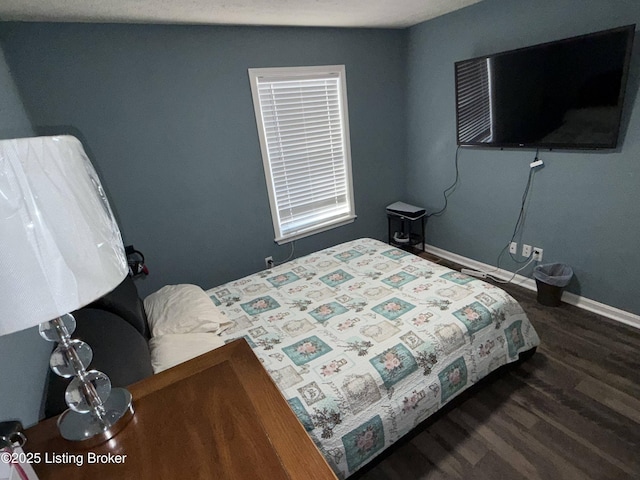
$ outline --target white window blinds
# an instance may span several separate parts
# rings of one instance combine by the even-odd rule
[[[257,122],[277,243],[283,243],[352,221],[355,217],[353,201],[345,75],[344,66],[303,67],[249,70]]]
[[[479,143],[491,141],[493,136],[493,125],[490,59],[480,59],[456,64],[456,79],[458,83],[458,112],[458,138],[461,143]]]

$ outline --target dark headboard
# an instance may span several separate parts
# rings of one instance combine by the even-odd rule
[[[103,372],[109,376],[113,387],[125,387],[153,374],[148,344],[149,328],[143,305],[132,278],[128,277],[114,290],[95,302],[73,313],[77,324],[76,330],[72,336],[87,342],[93,351],[93,360],[89,367]],[[63,412],[67,408],[64,398],[64,393],[70,379],[65,379],[49,372],[49,376],[45,399],[45,417],[51,417]]]
[[[150,340],[150,331],[143,303],[139,296],[134,282],[131,277],[127,276],[123,282],[111,292],[84,308],[89,308],[103,310],[113,313],[121,317],[138,330],[145,339]]]

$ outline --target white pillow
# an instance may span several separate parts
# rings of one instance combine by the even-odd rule
[[[154,373],[158,373],[186,361],[196,357],[209,351],[224,345],[224,341],[217,335],[212,333],[188,333],[186,334],[167,334],[151,338],[149,344],[151,355],[151,362]]]
[[[169,334],[217,332],[222,324],[227,322],[226,317],[218,310],[209,297],[199,286],[186,284],[180,285],[168,285],[144,298],[144,306],[147,314],[149,326],[153,337]]]

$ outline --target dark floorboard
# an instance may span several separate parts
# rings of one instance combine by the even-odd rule
[[[537,304],[536,293],[514,285],[502,286],[520,302],[541,337],[541,344],[534,356],[527,361],[499,375],[446,411],[431,419],[351,478],[359,480],[464,479],[468,480],[523,479],[557,480],[640,479],[640,331],[566,304],[553,308]]]

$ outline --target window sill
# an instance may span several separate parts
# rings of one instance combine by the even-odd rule
[[[348,215],[350,216],[332,220],[326,224],[322,224],[300,232],[282,237],[275,238],[275,242],[279,245],[282,245],[303,238],[335,228],[349,224],[354,222],[358,215]]]

